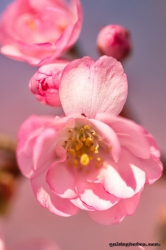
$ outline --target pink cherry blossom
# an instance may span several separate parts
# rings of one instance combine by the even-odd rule
[[[4,241],[2,236],[2,232],[0,232],[0,250],[5,250],[5,246]]]
[[[9,5],[2,15],[0,25],[0,33],[1,53],[14,59],[28,62],[33,65],[41,65],[52,62],[75,43],[80,33],[82,22],[82,12],[79,0],[71,0],[70,4],[64,0],[40,0],[40,4],[35,0],[16,0]]]
[[[59,250],[59,247],[53,242],[47,240],[41,239],[39,239],[29,240],[15,245],[10,248],[11,247],[5,247],[5,243],[1,235],[0,236],[0,250]]]
[[[100,31],[97,38],[97,46],[101,54],[104,55],[111,56],[115,58],[120,61],[121,61],[128,56],[131,51],[131,46],[130,35],[128,31],[126,29],[119,25],[108,25],[104,27],[103,27]]]
[[[29,87],[32,92],[36,96],[37,100],[38,100],[44,104],[47,104],[53,106],[61,106],[60,98],[59,97],[59,89],[60,81],[63,70],[65,67],[69,62],[67,61],[58,61],[55,63],[41,66],[31,79],[29,83]]]
[[[117,116],[121,110],[125,102],[127,94],[127,80],[121,65],[116,59],[104,56],[95,62],[91,58],[87,57],[73,61],[66,66],[63,72],[59,89],[59,93],[62,106],[66,115],[65,117],[44,117],[32,116],[25,121],[21,127],[19,133],[17,155],[19,165],[23,175],[30,179],[35,196],[42,206],[47,208],[52,212],[58,215],[65,216],[70,216],[76,214],[79,209],[86,210],[90,217],[97,222],[103,224],[113,224],[122,221],[125,216],[133,214],[139,202],[140,197],[145,185],[154,183],[162,174],[162,165],[159,159],[160,152],[153,137],[146,132],[144,128],[129,120]]]
[[[9,250],[59,250],[59,247],[53,242],[47,240],[41,239],[36,239],[32,240],[29,240],[18,244],[12,247],[11,249],[6,249]]]

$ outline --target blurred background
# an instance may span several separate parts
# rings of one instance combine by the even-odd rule
[[[84,18],[82,31],[77,44],[82,56],[87,55],[95,59],[99,57],[96,47],[96,40],[99,30],[104,26],[108,24],[119,24],[130,30],[133,47],[133,54],[123,63],[129,82],[129,93],[127,102],[127,106],[132,113],[133,117],[151,133],[156,139],[162,151],[163,155],[166,155],[166,47],[166,0],[103,0],[98,0],[94,1],[86,0],[81,0],[83,8]],[[109,243],[114,242],[158,242],[166,229],[166,209],[162,209],[166,202],[166,180],[164,177],[151,186],[146,186],[141,198],[138,208],[134,215],[130,217],[126,217],[122,223],[110,226],[103,226],[96,223],[91,220],[86,213],[81,211],[77,215],[70,218],[63,218],[52,214],[38,204],[34,197],[28,180],[22,178],[19,182],[17,191],[7,215],[7,216],[0,219],[5,238],[8,246],[12,246],[18,242],[32,238],[39,237],[53,240],[59,245],[62,250],[85,250],[100,249],[105,250],[109,249]],[[15,139],[20,125],[27,117],[33,114],[48,114],[55,115],[62,114],[62,110],[49,107],[40,104],[30,92],[28,88],[28,82],[37,69],[25,63],[14,61],[5,57],[0,54],[0,133],[5,133]],[[0,0],[0,12],[2,12],[10,0]],[[165,249],[160,247],[147,247],[148,250]],[[122,247],[116,247],[117,250],[124,248]],[[131,250],[136,248],[130,247]]]

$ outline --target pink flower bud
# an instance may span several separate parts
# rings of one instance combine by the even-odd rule
[[[68,63],[68,61],[59,61],[56,63],[45,65],[39,68],[39,69],[34,75],[31,79],[29,83],[29,87],[33,94],[35,94],[37,99],[44,104],[47,104],[53,106],[61,106],[61,103],[59,97],[59,86],[61,77],[63,70]]]
[[[120,61],[121,61],[126,57],[128,56],[131,51],[131,47],[130,36],[129,31],[122,27],[123,26],[115,25],[109,25],[104,27],[100,30],[97,40],[97,45],[99,52],[103,55],[111,56],[115,58]]]

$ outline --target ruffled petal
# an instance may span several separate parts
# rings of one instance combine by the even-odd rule
[[[108,225],[117,223],[121,222],[124,218],[124,217],[128,215],[132,215],[135,211],[138,205],[140,198],[140,196],[141,192],[128,199],[125,199],[120,201],[115,205],[109,209],[105,211],[102,211],[88,212],[88,215],[95,221],[101,224]]]
[[[107,191],[108,192],[119,198],[129,198],[136,194],[137,193],[144,187],[145,181],[145,172],[141,169],[141,165],[142,163],[139,159],[134,156],[129,152],[123,149],[120,159],[117,164],[111,160],[109,162],[105,163],[105,165],[101,170],[96,177],[93,182],[98,183],[102,183]]]
[[[163,169],[163,166],[159,158],[154,155],[151,155],[151,158],[146,160],[144,160],[140,159],[141,163],[141,167],[143,171],[144,170],[146,174],[146,183],[148,184],[152,184],[161,177]]]
[[[75,198],[70,200],[74,205],[83,210],[90,211],[95,211],[95,209],[94,208],[89,206],[78,197]]]
[[[31,116],[23,123],[19,131],[18,138],[17,157],[18,163],[21,171],[23,175],[29,178],[33,173],[33,168],[32,170],[33,164],[33,148],[39,135],[41,134],[45,126],[50,123],[54,119],[50,117],[45,117]]]
[[[89,206],[94,208],[94,210],[98,210],[98,211],[102,210],[106,210],[108,209],[117,203],[119,200],[118,198],[108,193],[104,188],[102,184],[83,182],[82,182],[79,180],[78,179],[77,186],[78,194],[81,200]]]
[[[46,180],[52,191],[56,193],[59,196],[63,198],[67,198],[70,199],[77,197],[77,194],[75,188],[75,179],[71,172],[69,172],[69,171],[65,165],[65,164],[54,164],[49,170],[47,174]]]
[[[150,156],[150,149],[148,140],[146,136],[145,135],[145,130],[139,125],[135,123],[134,122],[124,118],[112,116],[105,114],[96,114],[96,119],[106,123],[107,124],[114,130],[117,135],[119,139],[120,145],[128,150],[133,154],[138,157],[145,159],[148,159]]]
[[[160,150],[153,136],[150,134],[145,130],[144,131],[145,135],[149,143],[151,156],[152,155],[153,155],[159,158],[161,155]]]
[[[44,207],[48,208],[50,211],[51,212],[56,214],[62,216],[66,217],[71,216],[77,213],[78,212],[78,208],[71,203],[69,199],[62,198],[58,196],[53,192],[51,191],[49,186],[46,181],[46,172],[44,172],[44,173],[38,176],[33,177],[31,180],[32,187],[35,195],[40,204]]]
[[[50,167],[50,165],[51,165],[56,162],[64,161],[66,157],[66,152],[64,148],[57,144],[56,136],[57,134],[56,130],[52,128],[48,128],[44,130],[42,134],[38,136],[34,145],[33,152],[33,168],[36,173],[41,173]]]
[[[67,3],[66,5],[65,1],[61,0],[40,0],[40,5],[36,2],[38,1],[33,0],[29,0],[29,2],[32,8],[33,8],[37,11],[43,11],[43,9],[48,8],[64,8],[66,11],[67,7]]]
[[[81,113],[85,114],[89,118],[94,118],[96,114],[100,112],[109,113],[114,115],[118,115],[122,109],[127,97],[127,89],[128,89],[126,76],[120,63],[115,59],[111,57],[103,56],[99,60],[95,62],[89,57],[85,57],[81,59],[75,60],[68,64],[68,65],[63,72],[62,77],[61,83],[59,91],[62,104],[64,111],[67,115],[74,113]]]
[[[102,141],[106,141],[111,148],[112,148],[111,151],[112,156],[115,162],[118,162],[120,156],[121,150],[121,148],[119,140],[116,134],[112,129],[111,127],[110,127],[106,124],[97,120],[91,119],[89,120],[94,124],[98,131],[100,131],[100,134]],[[109,157],[110,157],[109,153],[108,156]]]

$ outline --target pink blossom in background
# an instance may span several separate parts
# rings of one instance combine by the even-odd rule
[[[103,27],[100,31],[97,38],[97,46],[99,50],[99,52],[103,55],[111,56],[115,58],[120,61],[121,61],[125,58],[130,54],[132,48],[131,44],[129,31],[119,25],[108,25],[104,27]]]
[[[60,248],[53,242],[47,240],[39,239],[33,239],[35,240],[30,240],[19,244],[9,249],[6,250],[60,250]]]
[[[76,41],[80,33],[82,22],[82,12],[79,0],[71,0],[70,4],[63,0],[40,0],[40,4],[35,0],[16,0],[9,5],[2,15],[0,25],[0,33],[1,53],[7,56],[17,60],[25,61],[33,65],[41,65],[53,62],[65,51],[69,49]]]
[[[5,247],[4,241],[3,238],[1,230],[0,233],[0,250],[6,250]]]
[[[0,250],[60,250],[58,246],[53,242],[47,240],[41,239],[28,240],[28,241],[20,243],[14,246],[10,247],[6,247],[4,241],[0,235]]]
[[[97,222],[103,224],[113,224],[122,221],[125,216],[133,214],[139,202],[140,197],[145,185],[154,183],[162,174],[162,164],[160,161],[160,152],[153,137],[146,132],[144,128],[129,120],[117,116],[121,111],[126,100],[128,87],[126,76],[120,63],[114,58],[103,56],[98,61],[94,62],[91,58],[87,57],[73,61],[67,65],[63,72],[59,91],[60,99],[66,116],[62,118],[32,116],[25,121],[21,127],[19,133],[17,155],[19,165],[23,175],[30,179],[35,196],[42,206],[47,208],[52,212],[58,215],[65,216],[70,216],[75,214],[80,209],[86,210],[91,218]]]
[[[31,79],[29,83],[29,87],[32,92],[36,96],[37,100],[43,103],[43,104],[47,104],[53,106],[61,106],[61,104],[59,96],[59,86],[61,77],[64,67],[70,62],[66,61],[58,61],[55,63],[41,66]]]

